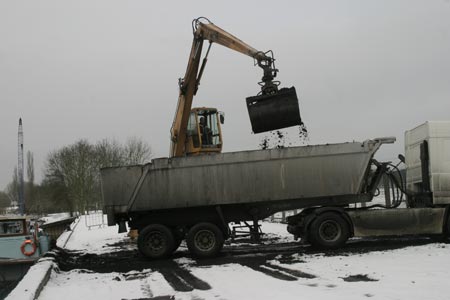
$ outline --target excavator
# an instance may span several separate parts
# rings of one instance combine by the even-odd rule
[[[255,64],[263,69],[263,77],[260,83],[261,91],[255,96],[245,98],[253,133],[258,133],[270,131],[302,124],[295,87],[279,89],[280,81],[274,81],[278,71],[275,67],[275,60],[272,51],[263,52],[259,51],[212,23],[207,18],[201,17],[193,20],[192,27],[194,36],[186,72],[183,78],[179,79],[179,95],[177,107],[171,130],[171,140],[170,157],[179,157],[191,155],[221,153],[223,144],[221,126],[224,122],[224,115],[215,108],[202,107],[198,108],[192,108],[193,99],[198,90],[212,44],[216,43],[246,55],[254,59]],[[205,40],[210,42],[205,55],[201,60],[203,45]]]

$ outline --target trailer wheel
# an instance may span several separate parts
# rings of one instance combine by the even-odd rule
[[[174,251],[175,243],[174,237],[172,231],[167,227],[163,225],[159,224],[151,224],[146,227],[139,233],[138,242],[138,246],[139,250],[143,255],[147,257],[156,259],[165,257],[169,255]]]
[[[349,225],[347,223],[340,215],[331,212],[327,212],[320,215],[313,220],[309,229],[308,241],[314,246],[320,248],[337,248],[345,244],[348,239],[350,235]]]
[[[192,227],[188,232],[186,240],[189,251],[194,255],[198,257],[211,257],[217,255],[221,250],[223,246],[224,240],[223,234],[219,228],[215,225],[211,223],[199,223]]]

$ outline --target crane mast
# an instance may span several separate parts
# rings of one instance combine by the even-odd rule
[[[18,198],[19,212],[22,216],[23,215],[25,214],[25,210],[24,187],[24,154],[23,156],[24,151],[23,150],[24,146],[23,131],[22,120],[20,117],[19,121],[18,132],[18,165],[17,169],[18,181]]]

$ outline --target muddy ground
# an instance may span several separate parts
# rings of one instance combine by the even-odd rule
[[[314,278],[316,275],[287,268],[271,263],[275,259],[283,264],[302,263],[301,254],[321,254],[325,256],[345,256],[376,251],[382,251],[435,243],[437,239],[418,237],[413,238],[367,239],[349,241],[346,246],[339,250],[323,251],[316,250],[307,245],[303,245],[297,242],[284,242],[272,244],[262,244],[258,245],[250,244],[248,240],[242,240],[226,245],[219,257],[207,259],[196,259],[191,256],[183,244],[174,254],[172,258],[161,260],[150,260],[140,255],[137,250],[128,250],[98,255],[67,251],[60,249],[56,251],[56,258],[60,271],[78,270],[78,272],[93,272],[104,273],[117,272],[123,274],[115,280],[131,280],[148,276],[149,269],[160,272],[171,286],[177,291],[207,290],[211,288],[210,284],[195,276],[189,271],[189,267],[204,267],[234,263],[245,266],[279,280],[294,281],[300,278]],[[342,279],[346,281],[377,281],[364,274],[353,274],[350,276]],[[181,258],[188,258],[189,263],[179,263]],[[121,246],[120,243],[108,246]],[[125,274],[131,271],[136,271],[131,274]],[[450,243],[447,239],[444,243]]]

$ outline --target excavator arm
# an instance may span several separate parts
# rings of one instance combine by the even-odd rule
[[[194,35],[203,40],[207,40],[211,43],[216,43],[228,48],[249,56],[252,57],[263,70],[264,74],[262,80],[263,86],[262,90],[264,95],[265,94],[273,93],[277,91],[276,85],[271,81],[276,77],[278,70],[274,67],[274,58],[268,55],[272,51],[265,52],[259,51],[217,26],[210,22],[208,23],[201,23],[198,19],[193,21],[195,21],[197,25],[193,27],[196,28]],[[200,80],[206,60],[204,62],[200,71]]]
[[[273,57],[268,55],[269,51],[265,53],[257,50],[236,37],[215,25],[205,18],[198,18],[193,21],[193,41],[186,72],[183,78],[179,80],[179,95],[177,107],[171,130],[171,146],[170,153],[171,157],[178,157],[186,154],[186,136],[188,123],[194,97],[198,89],[212,43],[216,43],[233,50],[252,57],[263,70],[261,94],[266,95],[276,94],[278,90],[278,82],[273,81],[277,74],[277,70],[274,65],[274,61]],[[201,56],[205,39],[210,42],[204,58],[200,67]]]

